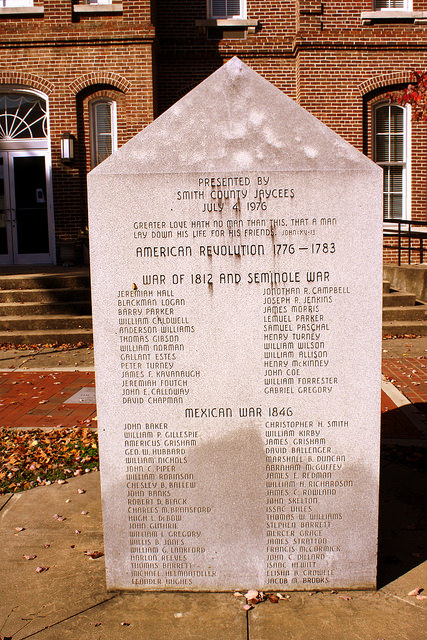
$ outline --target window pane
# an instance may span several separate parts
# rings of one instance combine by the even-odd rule
[[[230,16],[238,16],[241,14],[240,1],[241,0],[227,0],[227,15]]]
[[[387,105],[381,107],[376,110],[375,115],[375,127],[377,133],[387,133],[388,135],[389,129],[389,106]]]
[[[0,0],[0,7],[28,7],[33,6],[33,0]]]
[[[384,205],[383,209],[384,217],[399,218],[403,217],[403,167],[384,167],[384,179],[383,186],[384,196],[383,201]]]
[[[389,161],[389,137],[385,135],[377,135],[376,140],[376,151],[375,158],[376,162],[384,162]]]
[[[390,133],[403,133],[404,129],[404,112],[402,108],[393,105],[390,109]]]
[[[403,214],[402,205],[402,195],[400,194],[391,194],[390,197],[390,214],[392,218],[401,218]]]
[[[389,194],[385,193],[383,199],[383,217],[385,218],[389,218],[389,208],[388,195]]]
[[[112,152],[112,144],[111,135],[102,134],[98,137],[97,150],[96,163],[98,164],[108,157]]]
[[[106,133],[111,133],[111,104],[107,102],[99,102],[95,104],[96,120],[96,126],[97,134]]]
[[[399,8],[405,8],[405,0],[375,0],[375,9],[380,10],[378,9],[383,9],[392,8],[390,9]]]
[[[390,179],[390,168],[388,167],[383,167],[383,189],[384,193],[388,193],[389,189]]]
[[[92,156],[93,162],[93,166],[97,165],[108,157],[115,150],[114,145],[115,136],[114,133],[115,120],[114,116],[115,110],[115,103],[107,99],[105,100],[99,100],[91,104],[91,117],[92,136],[93,152]]]
[[[397,135],[393,135],[390,139],[390,162],[400,162],[404,161],[404,140],[403,136]]]
[[[34,95],[22,93],[0,94],[0,138],[8,140],[16,139],[47,138],[47,124],[46,101],[39,97]]]
[[[391,186],[387,187],[391,192],[395,192],[402,193],[403,189],[403,167],[391,167],[388,169],[390,178],[389,181]]]
[[[212,0],[212,17],[228,17],[239,16],[241,15],[240,0]]]

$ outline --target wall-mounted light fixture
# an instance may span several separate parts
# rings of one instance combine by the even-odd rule
[[[61,161],[64,163],[71,163],[74,159],[74,138],[69,132],[65,132],[61,137]]]

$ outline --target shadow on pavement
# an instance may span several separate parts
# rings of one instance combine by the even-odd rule
[[[425,507],[427,503],[427,447],[404,444],[383,444],[381,449],[380,472],[379,518],[378,563],[378,588],[383,587],[427,560],[427,515]],[[388,412],[397,416],[399,410]]]

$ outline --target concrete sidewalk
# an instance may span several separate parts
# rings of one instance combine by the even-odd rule
[[[55,484],[0,498],[0,559],[2,570],[0,605],[0,636],[21,640],[32,638],[40,640],[257,640],[422,640],[427,637],[427,600],[418,600],[407,593],[417,587],[427,587],[427,564],[425,532],[427,524],[423,498],[425,476],[407,466],[385,461],[382,466],[379,556],[379,590],[375,592],[342,592],[290,593],[290,599],[273,604],[266,601],[247,613],[242,609],[242,601],[231,594],[187,593],[108,593],[105,588],[103,556],[93,559],[84,552],[103,551],[99,473],[92,473],[72,479],[63,485]],[[250,589],[256,585],[242,585]],[[37,573],[37,567],[46,569]]]
[[[426,357],[427,341],[416,339],[383,341],[383,372],[388,371],[394,391],[383,395],[383,451],[381,467],[378,592],[334,592],[290,593],[290,600],[261,603],[248,613],[243,610],[242,601],[229,594],[173,593],[108,593],[105,588],[104,556],[93,559],[84,551],[103,551],[99,473],[90,473],[70,480],[64,485],[55,484],[0,498],[0,565],[2,569],[0,592],[0,636],[21,640],[31,638],[47,640],[251,640],[424,640],[427,636],[427,602],[406,594],[418,586],[427,589],[427,556],[426,473],[416,466],[418,447],[427,445],[424,411],[427,402]],[[97,406],[79,401],[79,389],[93,389],[93,350],[62,351],[50,348],[36,352],[0,351],[0,400],[8,426],[15,426],[19,416],[30,417],[29,425],[39,426],[48,420],[64,422],[66,411],[74,423],[92,419]],[[235,585],[251,589],[257,585]],[[87,391],[82,400],[90,399]],[[37,567],[47,568],[38,573]]]

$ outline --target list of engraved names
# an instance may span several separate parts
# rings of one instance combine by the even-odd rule
[[[206,423],[257,424],[262,436],[265,457],[263,535],[265,543],[264,583],[273,588],[333,584],[335,568],[344,549],[335,532],[346,517],[340,506],[344,492],[358,491],[352,472],[352,452],[342,445],[353,426],[351,414],[335,411],[333,399],[342,382],[341,365],[334,336],[339,318],[336,311],[352,297],[351,284],[340,269],[344,256],[339,240],[343,233],[338,218],[319,215],[301,204],[302,188],[282,179],[281,174],[233,176],[189,176],[164,203],[164,215],[151,215],[146,209],[127,226],[127,239],[138,265],[133,281],[116,290],[117,365],[121,376],[120,404],[131,407],[133,419],[123,423],[123,454],[126,465],[128,542],[132,585],[190,588],[203,579],[203,584],[216,583],[219,569],[215,555],[207,552],[206,533],[220,516],[214,500],[195,498],[204,471],[191,463]],[[220,395],[204,407],[199,400],[200,392],[213,384],[201,350],[222,331],[222,318],[209,339],[201,319],[201,305],[214,296],[218,306],[244,300],[247,291],[254,337],[250,355],[255,376],[251,403]],[[168,420],[152,422],[134,417],[163,407],[167,410]],[[227,334],[241,340],[242,326],[227,327]],[[228,358],[226,349],[217,357]]]

